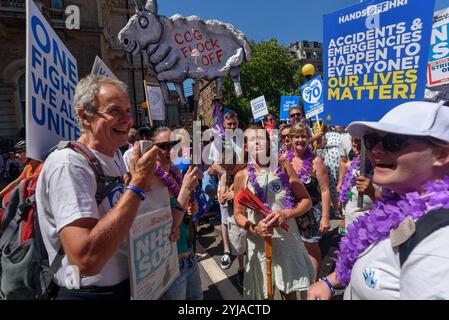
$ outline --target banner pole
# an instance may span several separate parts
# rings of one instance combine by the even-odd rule
[[[360,172],[360,176],[365,176],[366,166],[366,147],[362,138],[361,141],[361,152],[360,159],[361,157]],[[357,205],[359,209],[363,207],[363,201],[364,193],[358,193]]]
[[[154,127],[153,126],[153,121],[152,119],[150,106],[149,99],[148,95],[147,86],[146,80],[143,80],[144,86],[144,92],[146,99],[146,101],[148,109],[148,117],[150,128]]]

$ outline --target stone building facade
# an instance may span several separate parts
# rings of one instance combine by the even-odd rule
[[[117,77],[129,86],[129,95],[133,109],[134,121],[135,125],[145,125],[147,121],[146,111],[140,108],[141,103],[145,100],[143,79],[152,84],[157,83],[155,75],[145,56],[139,55],[132,57],[123,50],[117,38],[118,33],[135,11],[132,0],[34,0],[37,5],[55,31],[77,60],[79,79],[90,74],[95,56],[99,56]],[[27,0],[0,0],[0,149],[0,153],[5,152],[19,139],[25,137],[25,75],[26,25],[25,4]],[[189,107],[179,111],[177,96],[171,93],[167,109],[167,120],[156,124],[161,125],[177,125],[184,116],[178,112],[183,112],[188,115],[192,113]],[[66,17],[65,8],[70,5],[77,5],[80,10],[80,30],[67,29],[65,21]]]
[[[299,60],[300,64],[299,68],[301,69],[304,64],[310,64],[314,65],[317,74],[323,74],[323,44],[315,41],[311,41],[301,40],[303,41],[298,41],[289,45],[288,49],[288,53],[290,56]]]

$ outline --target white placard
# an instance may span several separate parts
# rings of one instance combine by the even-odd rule
[[[256,122],[260,121],[263,117],[269,113],[268,110],[264,95],[250,101],[254,122]]]
[[[43,161],[48,151],[61,140],[77,140],[80,135],[80,131],[75,121],[74,110],[71,103],[78,80],[77,61],[59,38],[56,33],[50,26],[32,0],[28,0],[26,4],[26,41],[26,125],[27,157]]]
[[[93,67],[91,73],[92,75],[96,75],[103,76],[111,78],[118,80],[118,79],[105,63],[102,60],[102,59],[97,56],[96,56]]]
[[[129,233],[129,261],[131,281],[131,296],[133,300],[157,300],[163,295],[173,282],[179,276],[179,268],[177,246],[176,242],[170,242],[169,237],[171,232],[172,222],[172,216],[168,188],[153,188],[150,192],[146,193],[146,198],[141,203],[139,210]]]
[[[152,120],[158,120],[163,121],[166,119],[165,110],[165,105],[162,93],[161,88],[157,86],[152,86],[148,84],[146,84],[146,91],[147,101],[151,115]]]

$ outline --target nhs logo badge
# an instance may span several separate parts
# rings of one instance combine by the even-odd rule
[[[120,198],[124,193],[125,190],[124,185],[119,185],[111,191],[108,195],[108,199],[110,207],[112,208],[116,205]]]
[[[379,274],[379,270],[372,268],[366,268],[364,272],[363,271],[363,275],[366,286],[372,289],[379,289],[379,281],[380,283]]]

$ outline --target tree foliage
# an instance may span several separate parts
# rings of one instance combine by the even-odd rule
[[[251,41],[250,44],[252,55],[251,61],[241,64],[241,84],[243,92],[243,96],[239,98],[236,97],[233,83],[229,77],[224,80],[223,89],[223,106],[234,110],[238,113],[242,127],[253,122],[250,101],[264,94],[270,112],[277,118],[279,117],[280,100],[282,95],[299,95],[299,87],[303,80],[302,74],[298,71],[299,61],[293,58],[287,54],[287,48],[277,43],[277,39],[273,39],[257,43]]]

